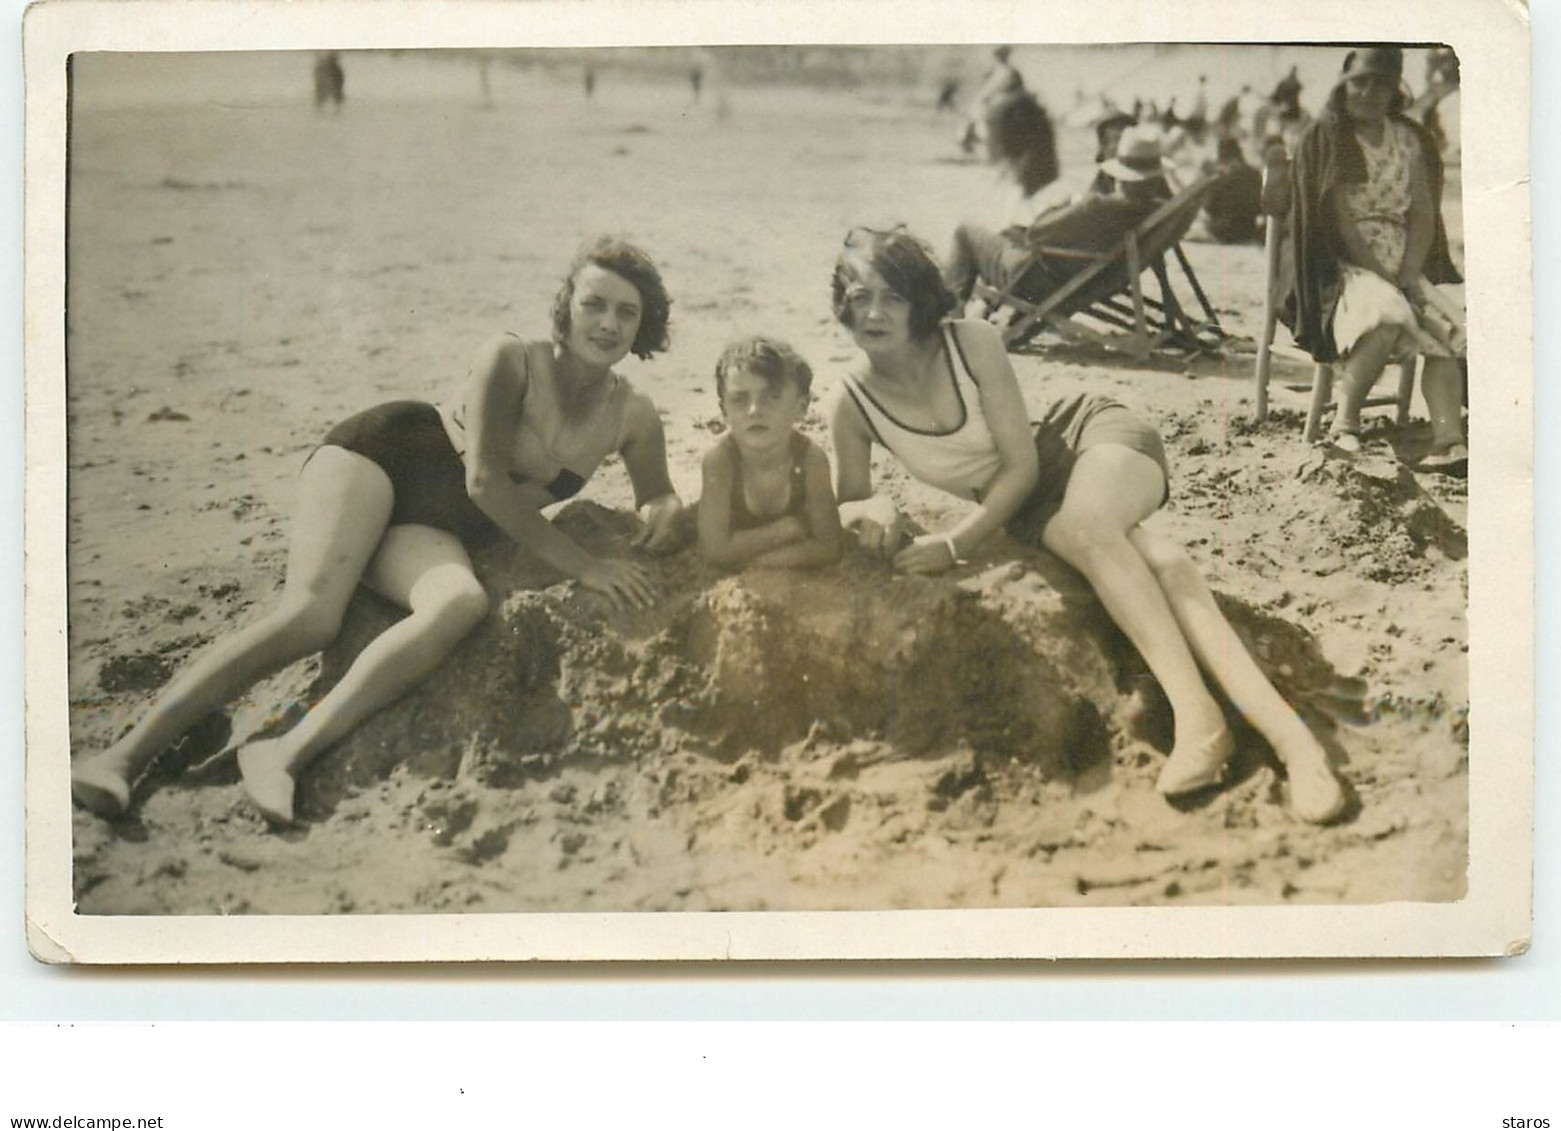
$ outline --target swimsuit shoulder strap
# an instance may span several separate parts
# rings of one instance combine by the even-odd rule
[[[801,432],[793,431],[790,441],[790,452],[792,460],[792,473],[794,477],[800,479],[805,478],[807,456],[809,448],[809,441]]]
[[[944,323],[945,341],[949,359],[949,367],[953,377],[956,392],[961,402],[965,420],[981,413],[980,386],[964,352],[953,322]]]
[[[873,403],[855,376],[848,373],[843,376],[843,387],[877,443],[881,446],[888,448],[877,426],[873,413],[868,406]]]

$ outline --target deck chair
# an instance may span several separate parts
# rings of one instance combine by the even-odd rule
[[[1278,313],[1276,300],[1284,239],[1288,238],[1288,218],[1293,191],[1290,163],[1282,153],[1275,152],[1265,163],[1263,173],[1262,210],[1265,216],[1265,290],[1263,320],[1256,355],[1254,420],[1260,424],[1268,417],[1270,371]],[[1334,366],[1329,363],[1314,363],[1308,414],[1303,434],[1303,441],[1311,445],[1321,439],[1323,418],[1332,401]],[[1418,362],[1413,359],[1401,363],[1397,391],[1391,396],[1383,395],[1369,396],[1362,404],[1366,407],[1393,405],[1396,409],[1396,423],[1401,429],[1408,421]]]
[[[992,321],[1005,308],[1013,312],[1002,333],[1009,349],[1023,345],[1045,327],[1069,340],[1088,341],[1125,351],[1142,361],[1155,349],[1172,342],[1195,349],[1225,335],[1217,316],[1180,245],[1221,173],[1203,177],[1168,200],[1126,234],[1119,246],[1106,253],[1064,248],[1039,247],[1017,271],[1006,290],[977,283],[974,293],[985,303],[984,317]],[[1190,317],[1172,286],[1167,259],[1173,257],[1201,307],[1203,319]],[[1060,285],[1038,294],[1040,280],[1052,281],[1044,267],[1061,268],[1069,277]],[[1140,279],[1146,270],[1154,274],[1160,291],[1158,300],[1145,295]]]

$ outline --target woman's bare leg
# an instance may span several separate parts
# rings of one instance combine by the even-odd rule
[[[251,798],[269,821],[291,823],[296,776],[315,756],[429,675],[449,653],[482,619],[488,608],[487,596],[472,570],[471,561],[456,535],[427,526],[391,526],[364,576],[364,583],[410,611],[410,615],[390,627],[361,652],[342,679],[284,736],[248,744],[239,754],[240,769]]]
[[[1433,427],[1433,450],[1444,451],[1464,442],[1462,423],[1462,369],[1457,359],[1426,356],[1421,377],[1421,389]]]
[[[1401,331],[1398,326],[1384,325],[1367,332],[1355,344],[1343,362],[1338,388],[1338,405],[1331,431],[1336,435],[1343,433],[1358,435],[1361,428],[1360,411],[1372,388],[1379,379],[1397,347]]]
[[[1180,546],[1140,525],[1128,537],[1151,570],[1194,655],[1248,721],[1268,740],[1291,778],[1291,807],[1306,820],[1325,821],[1337,815],[1346,799],[1328,761],[1326,752],[1300,717],[1271,684],[1219,608],[1199,569]]]
[[[202,719],[286,664],[324,648],[335,636],[352,593],[384,534],[393,503],[393,489],[384,471],[367,458],[331,445],[319,449],[301,471],[284,588],[278,604],[256,621],[213,643],[167,686],[129,732],[102,753],[84,760],[72,770],[73,795],[80,804],[104,816],[118,815],[128,806],[131,786],[155,756]]]
[[[1110,616],[1139,651],[1169,699],[1175,719],[1175,749],[1195,749],[1226,733],[1222,712],[1207,687],[1179,623],[1152,571],[1128,537],[1141,521],[1156,510],[1164,497],[1165,479],[1157,462],[1126,446],[1106,444],[1081,452],[1070,476],[1062,507],[1043,532],[1043,545],[1085,575]]]
[[[1222,714],[1204,682],[1200,663],[1211,673],[1236,706],[1271,743],[1291,776],[1292,808],[1306,820],[1323,821],[1336,816],[1346,800],[1318,741],[1266,678],[1220,610],[1196,566],[1181,548],[1139,525],[1159,505],[1165,481],[1157,463],[1141,453],[1119,445],[1101,445],[1079,454],[1062,508],[1042,536],[1047,547],[1085,573],[1108,612],[1138,648],[1170,700],[1175,718],[1175,746],[1159,784],[1163,792],[1174,793],[1212,781],[1232,748]]]

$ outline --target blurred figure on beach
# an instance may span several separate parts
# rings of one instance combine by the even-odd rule
[[[602,238],[580,250],[554,300],[551,341],[496,335],[476,353],[462,398],[449,406],[408,399],[376,405],[335,425],[303,462],[282,595],[275,606],[239,631],[215,641],[166,686],[130,730],[108,748],[73,765],[72,790],[76,803],[104,817],[120,817],[130,808],[137,781],[162,751],[264,677],[335,642],[354,594],[361,584],[408,612],[359,652],[342,678],[283,735],[248,740],[236,753],[239,772],[251,803],[273,825],[293,823],[295,779],[320,753],[428,676],[489,613],[489,596],[473,568],[472,554],[508,539],[620,609],[648,607],[660,594],[651,566],[634,558],[600,557],[579,545],[542,512],[577,493],[610,457],[626,470],[644,524],[633,542],[654,553],[674,543],[682,505],[671,483],[663,426],[656,405],[614,370],[630,353],[646,359],[667,349],[670,302],[657,267],[641,249],[616,238]]]
[[[1447,108],[1456,105],[1460,87],[1460,64],[1456,54],[1451,47],[1432,47],[1426,54],[1426,88],[1410,107],[1409,115],[1421,123],[1431,132],[1448,163],[1456,163],[1459,159],[1456,112],[1447,115]],[[1451,124],[1443,120],[1448,116],[1452,119]]]
[[[1215,119],[1214,125],[1216,137],[1221,138],[1231,137],[1240,140],[1246,136],[1247,131],[1244,123],[1243,99],[1251,93],[1250,86],[1244,85],[1239,92],[1222,103]]]
[[[1004,101],[995,108],[989,120],[990,148],[1001,175],[1016,185],[1021,200],[1028,200],[1057,180],[1060,170],[1055,133],[1049,114],[1034,95],[1023,90],[1019,95]]]
[[[831,564],[839,559],[842,548],[841,526],[826,453],[797,429],[809,407],[813,373],[807,363],[787,343],[758,335],[734,341],[724,350],[716,366],[715,381],[727,432],[702,458],[702,490],[698,510],[698,544],[701,557],[718,568],[804,568]]]
[[[338,53],[334,51],[320,53],[313,66],[313,83],[314,109],[319,112],[329,108],[333,113],[340,112],[345,98],[344,88],[345,84],[344,72]]]
[[[591,99],[594,95],[596,84],[596,73],[594,68],[591,64],[587,63],[584,68],[582,78],[584,95],[587,99]]]
[[[1293,64],[1286,75],[1278,82],[1264,105],[1258,110],[1254,123],[1253,133],[1255,143],[1262,148],[1276,140],[1282,142],[1288,154],[1294,154],[1302,133],[1313,119],[1301,104],[1300,97],[1303,86],[1298,77],[1298,68]]]
[[[1294,266],[1281,314],[1297,341],[1318,362],[1337,363],[1339,403],[1329,436],[1335,453],[1348,457],[1362,451],[1360,410],[1388,363],[1422,357],[1421,388],[1433,427],[1432,446],[1419,467],[1451,474],[1465,474],[1469,458],[1461,418],[1465,329],[1460,303],[1437,286],[1463,281],[1451,259],[1441,212],[1444,168],[1435,138],[1406,113],[1410,99],[1403,81],[1403,49],[1387,45],[1350,50],[1321,117],[1302,136],[1293,168],[1290,224]]]
[[[938,99],[937,108],[939,113],[958,114],[960,93],[960,80],[951,75],[938,84]]]
[[[1258,237],[1258,217],[1261,210],[1262,172],[1247,162],[1239,140],[1234,137],[1221,137],[1217,143],[1217,158],[1205,168],[1205,173],[1218,173],[1219,179],[1210,191],[1203,208],[1204,226],[1210,237],[1221,243],[1236,244],[1251,242]]]
[[[958,112],[957,98],[960,87],[959,78],[950,76],[944,79],[940,84],[935,108],[939,112]]]
[[[704,71],[702,65],[694,64],[689,73],[689,79],[691,90],[691,101],[696,104],[700,101],[704,79]]]
[[[1193,96],[1191,107],[1185,115],[1178,115],[1178,124],[1186,131],[1189,138],[1196,144],[1201,145],[1206,137],[1209,127],[1209,109],[1208,80],[1206,75],[1199,75],[1196,91]]]
[[[1287,73],[1276,85],[1270,97],[1271,104],[1291,113],[1299,112],[1300,108],[1300,94],[1304,85],[1299,81],[1298,65],[1292,65]]]
[[[987,162],[994,163],[999,159],[992,147],[992,126],[994,117],[1001,112],[1005,104],[1027,93],[1022,75],[1010,62],[1012,48],[1004,44],[993,50],[993,65],[978,87],[968,111],[968,116],[959,138],[960,147],[968,155],[985,145]]]

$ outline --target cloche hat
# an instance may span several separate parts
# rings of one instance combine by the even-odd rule
[[[1353,78],[1368,76],[1383,76],[1402,82],[1404,63],[1403,49],[1395,46],[1371,46],[1351,50],[1345,57],[1342,72],[1334,84],[1337,86]]]

